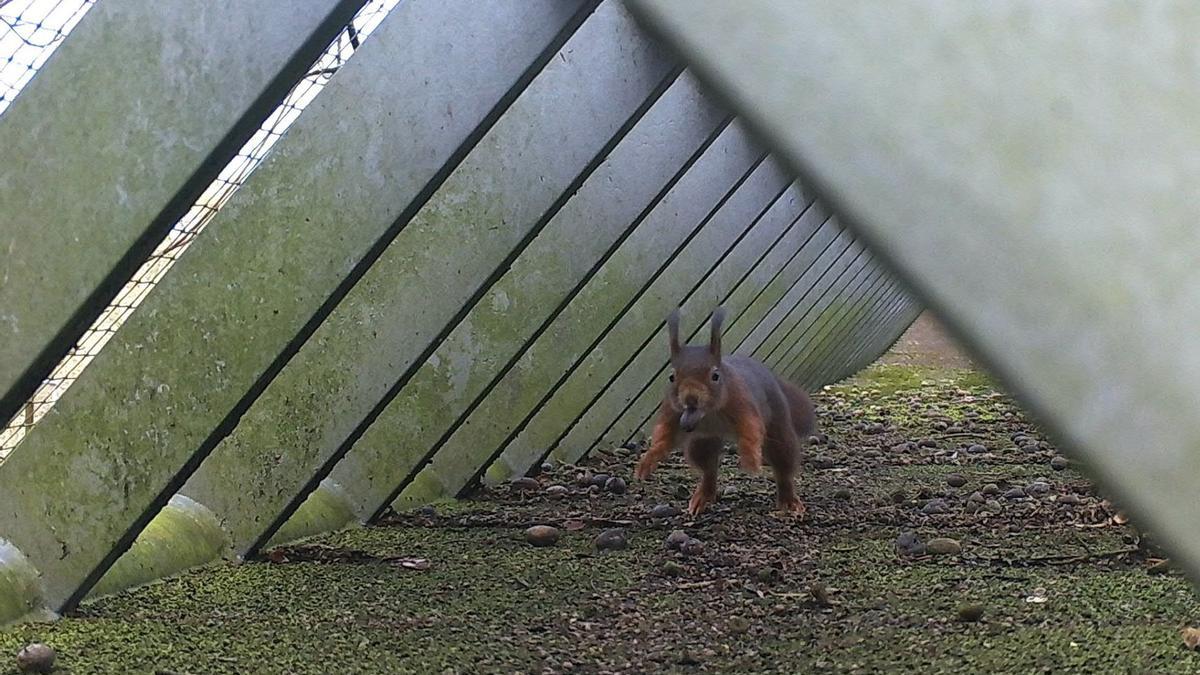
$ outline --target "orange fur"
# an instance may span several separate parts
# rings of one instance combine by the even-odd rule
[[[678,417],[665,403],[660,409],[659,417],[653,429],[650,447],[639,461],[635,471],[635,477],[640,480],[648,478],[658,464],[669,455],[676,443],[676,437],[678,433]]]
[[[727,384],[728,390],[726,401],[720,412],[733,421],[737,432],[739,461],[740,466],[748,472],[757,473],[763,468],[763,444],[765,433],[763,418],[753,400],[746,394],[744,385],[737,378],[729,377],[732,381]]]

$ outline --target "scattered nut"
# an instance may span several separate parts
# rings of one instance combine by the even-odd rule
[[[534,546],[541,547],[553,546],[560,539],[560,533],[558,529],[554,527],[545,525],[535,525],[525,530],[525,535],[526,541]]]
[[[967,622],[977,622],[983,617],[985,610],[983,604],[974,603],[961,605],[957,611],[957,615],[960,621]]]
[[[702,554],[705,546],[703,542],[698,539],[690,538],[688,541],[684,542],[680,548],[680,550],[685,556],[694,557]]]
[[[611,477],[605,482],[604,486],[607,491],[616,494],[625,494],[627,486],[625,481],[618,477]]]
[[[649,515],[653,518],[669,518],[674,517],[680,514],[680,510],[677,508],[669,504],[658,504],[652,508]]]
[[[627,548],[628,544],[624,531],[618,528],[606,530],[596,537],[594,541],[594,546],[599,550],[619,550]]]
[[[668,535],[664,541],[665,547],[670,550],[680,550],[684,543],[685,543],[692,538],[685,532],[681,530],[674,530]]]
[[[925,543],[925,548],[928,553],[936,555],[957,555],[961,553],[962,547],[958,541],[950,538],[941,537],[932,539]]]
[[[42,643],[31,643],[22,648],[16,656],[16,665],[19,671],[31,673],[48,673],[54,670],[54,665],[56,658],[56,651],[51,647]]]
[[[531,491],[536,491],[542,489],[540,484],[535,478],[523,476],[514,479],[511,481],[510,486],[513,490],[526,492]]]
[[[825,585],[819,582],[814,582],[808,589],[814,603],[821,607],[826,608],[832,607],[835,603],[833,602]]]

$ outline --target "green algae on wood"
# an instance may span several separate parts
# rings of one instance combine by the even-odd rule
[[[7,541],[0,539],[0,625],[26,616],[42,609],[42,592],[38,572],[18,549]]]
[[[719,173],[713,183],[704,183],[710,199],[718,199],[723,185],[736,185],[715,211],[696,222],[680,217],[678,227],[653,227],[649,219],[631,235],[521,357],[514,366],[446,440],[421,472],[432,476],[448,495],[457,495],[486,468],[487,462],[502,448],[507,436],[527,421],[549,397],[559,393],[560,380],[588,355],[588,349],[603,349],[605,331],[643,333],[631,327],[656,325],[752,226],[757,216],[782,194],[790,181],[772,161],[761,161],[740,184],[737,171]],[[750,142],[743,140],[742,146],[751,149],[748,155],[761,157]],[[409,502],[403,491],[395,504],[398,508]],[[744,135],[734,124],[725,131]],[[608,322],[598,322],[595,317],[608,317]],[[698,161],[693,171],[703,166]]]
[[[480,396],[578,286],[584,283],[599,261],[639,224],[644,214],[692,156],[702,150],[725,116],[722,110],[704,99],[691,77],[684,75],[671,84],[548,221],[505,271],[440,342],[374,424],[333,471],[334,478],[347,487],[360,518],[369,518],[417,461],[476,397]],[[647,147],[665,146],[654,158],[646,157]],[[561,147],[547,143],[545,151],[560,153]]]
[[[310,493],[303,503],[267,542],[266,547],[294,541],[317,534],[342,528],[355,521],[355,515],[344,489],[333,481],[325,478],[317,489]]]
[[[418,353],[540,213],[530,190],[527,210],[492,179],[520,169],[524,156],[515,150],[539,119],[527,109],[545,94],[539,75],[507,109],[496,105],[544,51],[556,44],[586,2],[547,0],[489,5],[486,9],[466,0],[409,0],[396,7],[308,110],[319,109],[319,126],[290,157],[300,168],[317,172],[319,180],[300,172],[290,185],[305,185],[312,196],[300,222],[354,222],[394,234],[398,218],[408,218],[405,226],[242,417],[236,429],[219,444],[182,490],[218,512],[233,541],[231,557],[244,556],[291,505],[298,507],[319,468],[348,437]],[[484,128],[488,132],[447,177],[439,176],[445,165]],[[326,236],[341,237],[343,224],[318,226]],[[297,241],[311,238],[306,229],[289,224]],[[331,290],[334,285],[313,277],[305,283]],[[304,121],[303,117],[274,152],[285,146]],[[426,202],[422,190],[440,187]],[[438,302],[430,302],[431,288],[437,288]],[[493,123],[491,116],[503,110],[507,113]]]
[[[231,528],[238,554],[254,551],[278,524],[335,465],[356,463],[354,451],[371,437],[358,438],[369,420],[390,402],[406,401],[406,384],[427,355],[461,317],[464,306],[477,300],[542,226],[617,135],[668,85],[674,63],[662,49],[638,33],[618,2],[605,2],[557,47],[560,28],[548,22],[576,4],[542,0],[536,3],[501,3],[504,25],[493,27],[478,3],[457,2],[453,11],[473,13],[469,24],[443,18],[434,33],[417,20],[445,4],[431,1],[404,28],[428,37],[408,51],[403,31],[389,45],[399,54],[375,64],[370,74],[389,95],[429,113],[424,95],[413,98],[410,88],[397,88],[379,74],[411,59],[437,61],[445,40],[460,46],[462,59],[535,58],[548,42],[558,48],[342,300],[266,391],[235,431],[198,472],[188,490],[216,506]],[[357,474],[334,476],[352,504],[362,503],[359,494],[403,461],[397,455],[421,450],[398,443],[384,446],[355,467]],[[505,87],[475,73],[481,79],[474,88],[453,80],[438,83],[450,99],[442,105],[457,119],[456,91],[478,90],[478,96],[503,96]],[[518,340],[529,327],[511,317],[489,325],[489,335]],[[386,121],[390,132],[406,139],[428,124],[416,113],[414,122]],[[410,158],[388,150],[382,141],[372,149],[400,175]],[[434,401],[403,421],[413,429],[429,423],[441,407]],[[460,359],[487,359],[490,348],[473,352],[469,334]],[[473,379],[470,368],[453,368],[454,385]],[[499,71],[516,78],[528,62],[517,60]],[[503,315],[504,295],[495,293],[492,316]],[[473,41],[446,37],[464,29],[471,33]],[[584,237],[586,228],[572,227],[567,236]],[[498,42],[491,32],[501,27],[507,36]],[[698,107],[681,116],[712,114]],[[395,9],[403,15],[413,4],[406,1]],[[665,151],[659,160],[668,164],[673,153]],[[375,187],[390,193],[387,181]],[[582,222],[587,212],[570,214]],[[339,210],[339,199],[326,206]]]
[[[531,364],[558,363],[567,356],[564,348],[545,355],[541,351],[553,340],[567,340],[565,331],[599,330],[605,325],[594,320],[599,315],[611,320],[671,253],[696,229],[721,198],[763,156],[737,124],[727,126],[653,208],[547,327],[534,344],[544,346],[527,349],[502,378],[488,378],[495,383],[487,399],[488,410],[500,400],[497,395],[520,387]],[[414,418],[439,422],[431,430],[413,426],[414,415],[398,396],[382,413],[346,457],[353,462],[359,453],[371,460],[373,483],[349,482],[339,470],[334,477],[361,495],[362,510],[369,515],[385,507],[391,495],[413,471],[419,467],[438,440],[471,405],[475,396],[427,402]],[[483,469],[482,448],[473,448],[460,458],[467,473]],[[534,384],[524,394],[529,397],[542,390]],[[581,317],[581,305],[591,310]],[[421,498],[430,496],[423,490]]]
[[[184,212],[269,113],[270,108],[362,5],[362,0],[264,0],[252,3],[163,3],[152,0],[125,0],[76,9],[88,12],[3,115],[0,125],[0,203],[4,204],[0,322],[0,417],[8,420],[27,396],[88,323],[103,312],[104,300],[84,305],[107,278],[114,295],[140,258],[122,259],[140,243],[142,258]],[[149,247],[140,239],[149,233]]]
[[[154,581],[190,568],[210,563],[219,559],[229,542],[215,515],[204,506],[182,495],[175,495],[142,532],[128,551],[120,557],[91,590],[89,597],[104,595]]]

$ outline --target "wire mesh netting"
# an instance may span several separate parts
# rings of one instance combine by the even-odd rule
[[[278,140],[335,73],[400,0],[369,0],[293,88],[169,233],[108,306],[48,376],[17,415],[0,431],[0,463],[6,459],[34,425],[48,412],[215,215],[267,155]],[[16,73],[18,67],[5,65],[0,71],[0,115],[95,0],[13,0],[0,2],[0,64],[19,64],[26,73],[9,79],[9,67]],[[23,32],[16,38],[5,36],[18,30]],[[40,30],[44,35],[34,41]]]
[[[28,83],[70,31],[94,4],[95,0],[0,0],[0,115],[7,108],[20,90]]]

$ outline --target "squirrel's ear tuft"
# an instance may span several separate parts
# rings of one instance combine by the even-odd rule
[[[675,309],[667,316],[667,323],[669,335],[669,346],[672,359],[680,352],[679,333],[679,310]]]
[[[711,334],[709,346],[709,350],[711,355],[715,361],[719,362],[721,357],[721,337],[722,327],[725,316],[725,311],[723,307],[718,307],[713,313],[711,321]]]

